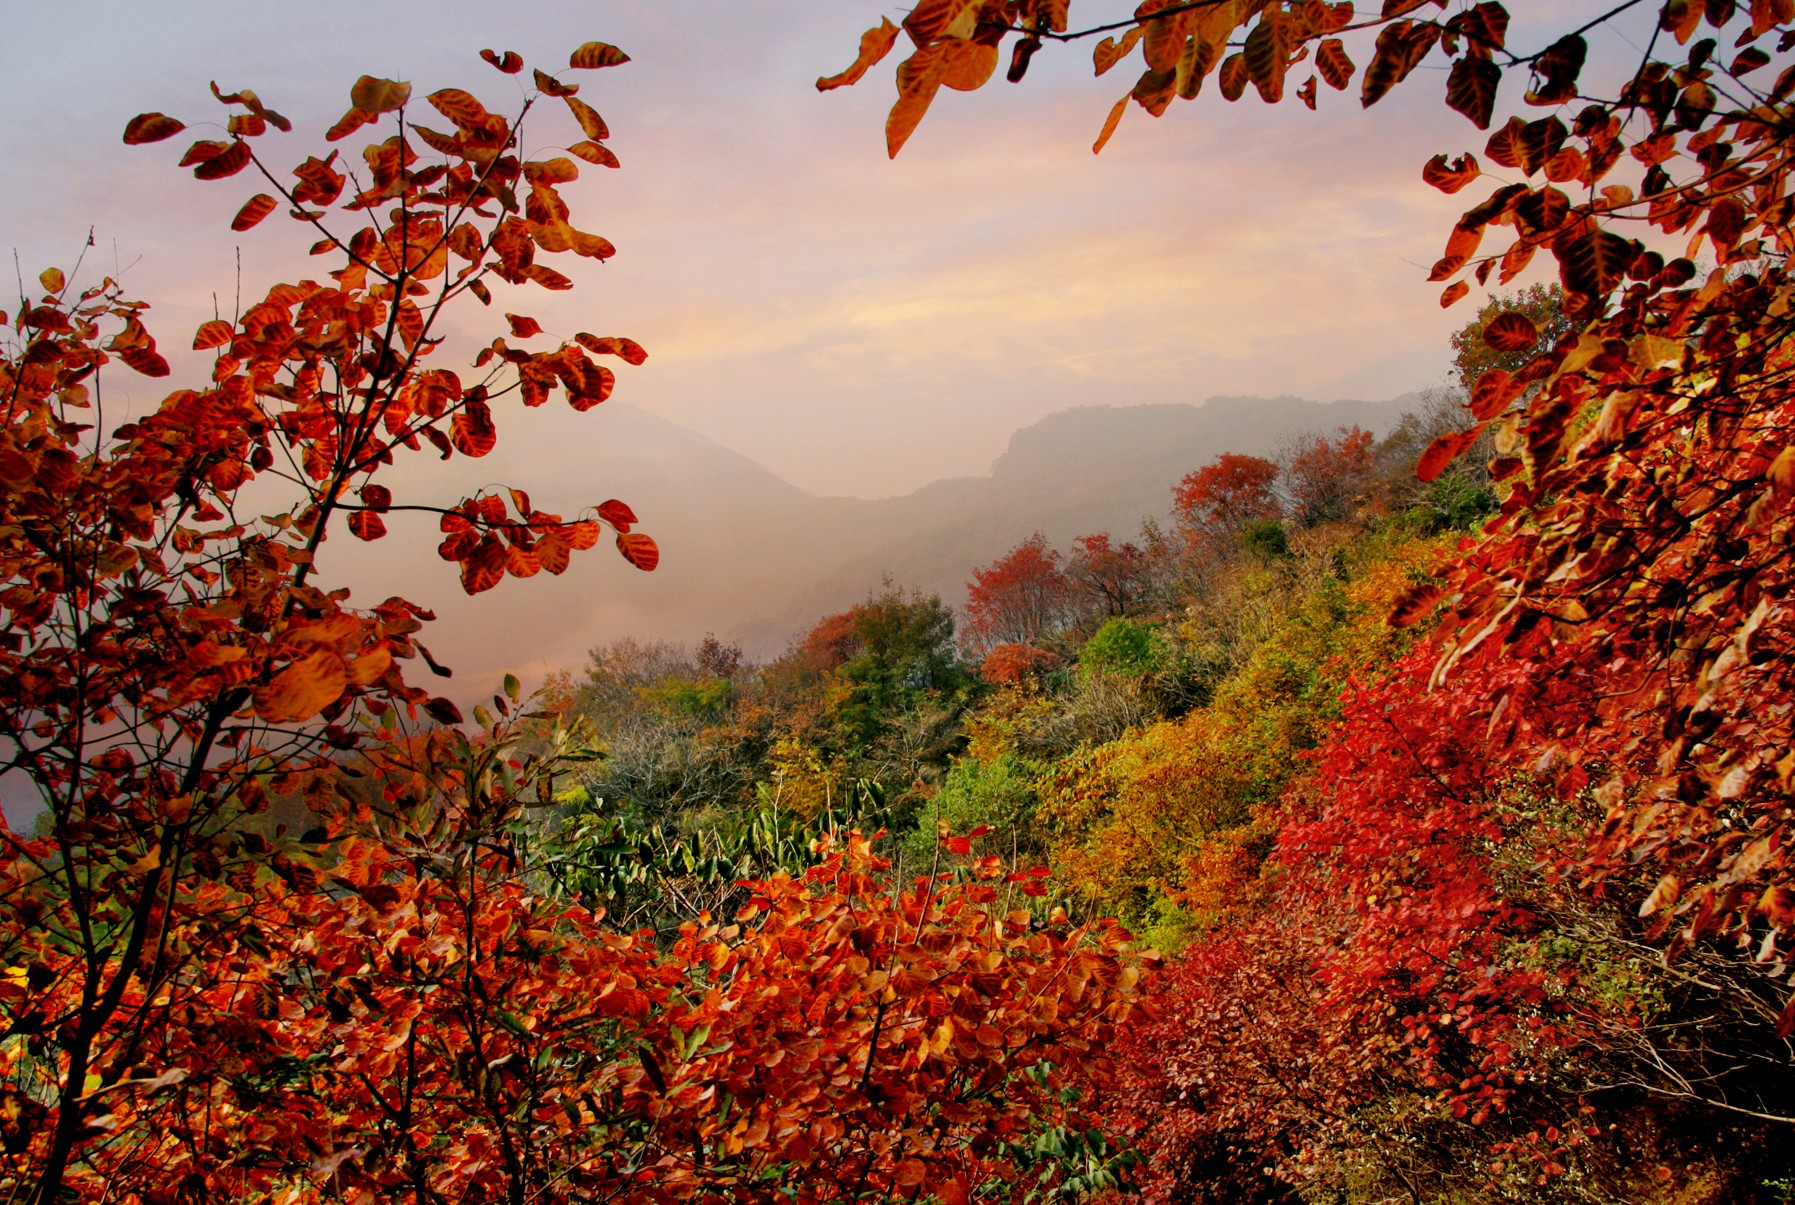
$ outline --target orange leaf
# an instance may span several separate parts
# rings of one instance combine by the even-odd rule
[[[1416,467],[1417,478],[1423,482],[1430,482],[1439,476],[1450,462],[1476,442],[1482,430],[1481,425],[1468,430],[1441,436],[1432,441],[1420,458]]]
[[[1092,148],[1094,154],[1100,153],[1117,128],[1132,95],[1124,95],[1112,108]]]
[[[275,198],[267,194],[256,194],[245,203],[231,222],[231,230],[240,232],[246,231],[258,224],[273,211],[277,203]]]
[[[381,678],[392,665],[392,655],[385,647],[376,646],[362,653],[348,665],[348,674],[350,681],[359,686],[367,686]]]
[[[600,115],[589,105],[571,96],[562,98],[588,138],[601,141],[609,136],[608,128]]]
[[[463,90],[450,88],[437,91],[426,97],[427,101],[461,130],[484,131],[492,124],[493,118],[476,98]]]
[[[512,51],[505,51],[502,56],[490,49],[483,49],[480,53],[481,58],[502,72],[509,74],[515,74],[521,70],[524,64],[520,55]]]
[[[512,336],[523,339],[532,337],[540,333],[542,329],[539,323],[534,318],[507,313],[504,315],[509,322]]]
[[[941,86],[945,49],[938,43],[919,50],[900,65],[897,71],[899,98],[888,115],[886,126],[888,154],[893,159],[913,132]]]
[[[1469,284],[1462,280],[1453,283],[1444,290],[1441,297],[1441,308],[1449,307],[1465,296],[1469,290]]]
[[[618,356],[633,366],[640,366],[647,359],[647,352],[635,340],[624,337],[598,337],[585,333],[576,334],[576,340],[583,346],[595,354],[609,354]]]
[[[533,75],[536,86],[543,93],[551,96],[564,97],[576,94],[579,89],[578,85],[563,83],[538,69],[534,69]]]
[[[543,287],[553,290],[567,290],[573,287],[572,279],[541,264],[532,264],[525,273],[527,277]]]
[[[570,563],[569,547],[566,541],[551,533],[538,540],[535,552],[541,567],[550,573],[556,575],[563,573]]]
[[[850,67],[837,75],[819,78],[815,85],[820,92],[854,84],[864,77],[867,71],[883,59],[891,51],[900,30],[887,18],[882,18],[880,26],[867,31],[862,35],[856,60]]]
[[[496,431],[488,405],[478,398],[470,398],[451,420],[451,441],[457,450],[470,457],[482,457],[491,452],[496,443]]]
[[[1387,619],[1389,626],[1401,628],[1411,625],[1429,613],[1443,595],[1439,587],[1431,583],[1420,583],[1405,591],[1396,601]]]
[[[354,110],[369,116],[397,110],[408,102],[411,92],[411,84],[364,75],[351,88],[351,103]]]
[[[942,83],[949,88],[961,91],[973,91],[983,86],[994,72],[999,58],[998,47],[967,39],[949,42],[943,60]]]
[[[621,165],[614,153],[599,143],[592,141],[582,141],[568,147],[569,152],[596,165],[617,169]]]
[[[578,178],[578,167],[570,160],[564,157],[556,157],[551,159],[531,161],[524,164],[524,173],[527,180],[534,184],[556,184],[569,182]]]
[[[1491,368],[1479,377],[1471,391],[1469,405],[1474,416],[1481,421],[1490,419],[1507,407],[1510,402],[1522,392],[1524,386],[1503,369]]]
[[[1474,156],[1467,153],[1462,155],[1449,165],[1447,155],[1439,154],[1433,157],[1423,169],[1423,181],[1448,194],[1456,193],[1481,174],[1478,163]]]
[[[184,123],[161,113],[152,112],[138,115],[130,120],[124,132],[123,141],[129,145],[139,145],[164,140],[178,134],[186,128]]]
[[[588,550],[595,546],[601,532],[599,524],[592,520],[580,520],[567,527],[567,540],[570,547],[577,551]]]
[[[574,51],[570,57],[569,64],[571,68],[586,69],[599,69],[627,63],[630,57],[615,46],[600,42],[594,41],[585,43]]]
[[[347,685],[347,669],[341,657],[331,650],[320,650],[290,664],[267,683],[256,688],[252,694],[256,716],[270,723],[297,723],[310,719],[341,697]]]
[[[637,568],[645,572],[653,570],[658,563],[659,555],[658,546],[652,538],[639,532],[617,535],[617,545],[624,558]]]
[[[231,342],[233,333],[231,324],[222,320],[214,319],[203,324],[197,329],[193,345],[194,350],[205,350],[217,347]]]

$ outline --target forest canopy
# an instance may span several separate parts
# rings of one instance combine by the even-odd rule
[[[1204,87],[1273,103],[1357,84],[1366,107],[1445,72],[1445,104],[1490,134],[1481,151],[1427,160],[1424,184],[1474,196],[1431,272],[1451,306],[1478,285],[1519,286],[1472,314],[1452,346],[1463,388],[1379,438],[1355,427],[1315,433],[1270,458],[1228,452],[1168,483],[1169,521],[1054,545],[1038,534],[970,573],[965,622],[938,598],[887,582],[760,665],[715,637],[691,647],[618,640],[532,698],[512,678],[470,716],[410,679],[444,672],[420,638],[433,613],[403,597],[360,608],[329,575],[340,540],[379,541],[395,510],[430,514],[468,594],[564,568],[605,536],[637,570],[660,558],[629,504],[606,498],[574,518],[537,509],[520,485],[437,500],[395,470],[412,453],[482,458],[520,407],[598,408],[648,351],[626,335],[579,332],[549,348],[534,317],[506,312],[466,367],[444,367],[446,318],[506,287],[567,291],[566,259],[608,260],[616,248],[575,222],[576,180],[615,161],[594,94],[627,54],[595,40],[548,73],[503,50],[480,55],[522,99],[499,113],[467,91],[361,76],[322,136],[338,149],[281,171],[266,136],[296,124],[253,92],[213,89],[224,137],[192,140],[178,166],[243,192],[236,234],[280,216],[308,231],[320,267],[194,332],[211,377],[108,430],[100,390],[120,372],[169,377],[141,301],[50,267],[9,315],[0,379],[0,755],[40,802],[32,831],[0,831],[0,1189],[16,1201],[1083,1200],[1788,1201],[1795,897],[1789,864],[1791,707],[1790,178],[1795,10],[1783,3],[1663,3],[1648,50],[1601,82],[1586,39],[1632,3],[1540,45],[1511,48],[1502,5],[1149,2],[1115,25],[1075,27],[1067,0],[928,0],[867,32],[852,68],[819,86],[853,85],[902,44],[887,144],[895,156],[941,87],[972,91],[1068,41],[1095,37],[1095,70],[1143,69],[1101,128],[1099,150],[1131,103],[1157,116]],[[186,135],[188,122],[152,111],[123,127],[133,147]],[[552,117],[565,144],[529,157],[519,124]]]

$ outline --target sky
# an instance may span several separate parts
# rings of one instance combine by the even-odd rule
[[[1485,137],[1438,101],[1444,78],[1425,70],[1373,111],[1323,87],[1320,112],[1206,95],[1155,120],[1133,107],[1101,157],[1089,149],[1110,105],[1133,81],[1127,66],[1093,79],[1089,43],[1047,48],[1019,88],[997,81],[978,94],[943,93],[899,159],[888,161],[882,136],[895,56],[856,87],[819,95],[813,81],[850,63],[861,31],[895,9],[869,0],[540,0],[527,6],[403,0],[94,1],[19,7],[0,46],[0,249],[12,251],[25,281],[50,264],[69,269],[92,228],[83,274],[113,273],[152,305],[164,352],[184,348],[194,325],[233,307],[240,265],[244,291],[304,273],[310,236],[278,215],[247,235],[232,235],[228,219],[254,187],[247,177],[203,186],[173,165],[186,141],[126,148],[119,133],[134,113],[161,110],[195,125],[222,117],[206,83],[252,88],[298,124],[280,158],[297,163],[346,105],[348,87],[360,73],[472,90],[497,108],[518,86],[477,59],[480,48],[516,49],[533,65],[558,68],[573,47],[592,38],[622,46],[632,63],[578,78],[609,124],[621,171],[593,168],[566,190],[578,224],[614,241],[617,258],[575,266],[576,289],[529,305],[550,333],[628,334],[650,350],[648,365],[625,372],[617,396],[741,452],[808,491],[873,497],[908,492],[938,477],[984,473],[1017,428],[1074,405],[1183,401],[1230,394],[1382,399],[1442,380],[1448,339],[1477,298],[1443,312],[1425,275],[1463,203],[1421,185],[1419,167],[1435,152],[1480,149]],[[1125,14],[1131,6],[1088,0],[1074,11],[1092,19]],[[497,313],[471,315],[466,337],[490,336]],[[153,405],[159,386],[138,381],[135,405]],[[178,376],[201,371],[198,356],[174,356]],[[577,138],[554,124],[544,139]]]

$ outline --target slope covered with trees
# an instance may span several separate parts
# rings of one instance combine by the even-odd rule
[[[651,569],[658,551],[616,499],[570,521],[507,487],[444,503],[394,495],[378,477],[408,452],[485,455],[511,402],[596,407],[645,350],[614,334],[528,351],[538,325],[520,313],[474,359],[475,379],[427,366],[444,307],[575,283],[538,256],[611,254],[565,199],[584,163],[612,167],[605,122],[573,83],[540,71],[513,118],[451,88],[423,98],[453,133],[415,124],[409,85],[363,76],[328,141],[358,140],[361,166],[333,155],[276,175],[256,140],[290,123],[250,91],[226,95],[227,136],[186,150],[199,180],[263,176],[233,225],[246,232],[284,206],[332,267],[197,331],[213,380],[107,431],[101,389],[116,367],[165,376],[140,303],[49,269],[9,323],[0,454],[0,730],[9,778],[38,793],[35,832],[6,831],[0,867],[0,1188],[17,1201],[1074,1200],[1136,1191],[1156,1201],[1779,1201],[1791,1197],[1790,750],[1790,178],[1793,12],[1773,2],[1662,5],[1648,49],[1611,89],[1584,77],[1591,23],[1537,49],[1510,50],[1502,6],[1271,4],[1149,2],[1114,27],[1075,31],[1065,0],[929,0],[866,34],[848,85],[908,37],[887,137],[895,154],[940,87],[981,87],[1009,44],[1014,81],[1045,43],[1101,33],[1099,73],[1138,53],[1146,70],[1104,124],[1100,147],[1131,101],[1157,114],[1204,85],[1273,102],[1359,81],[1366,106],[1441,56],[1449,105],[1487,129],[1506,78],[1544,115],[1499,126],[1483,153],[1511,176],[1464,215],[1434,270],[1447,302],[1550,258],[1559,283],[1486,306],[1456,342],[1464,400],[1412,416],[1382,442],[1352,427],[1314,434],[1273,459],[1229,453],[1172,482],[1169,521],[1056,546],[1035,537],[972,575],[965,627],[939,599],[888,584],[755,666],[730,646],[610,645],[529,705],[511,681],[471,718],[406,679],[431,613],[400,598],[360,611],[328,583],[330,533],[374,541],[399,507],[432,512],[469,593],[564,566],[610,528],[626,561]],[[520,158],[516,122],[556,100],[572,121],[567,155]],[[1473,155],[1429,161],[1423,179],[1453,193],[1485,177]],[[617,68],[627,56],[596,41],[573,52],[570,70]],[[125,141],[161,142],[183,123],[146,113]],[[484,52],[494,70],[523,79],[517,55]]]

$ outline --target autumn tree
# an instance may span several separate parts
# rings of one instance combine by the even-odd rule
[[[1128,615],[1138,608],[1149,591],[1154,567],[1149,563],[1153,552],[1132,542],[1116,543],[1107,532],[1077,537],[1064,571],[1086,598],[1084,610],[1108,617]]]
[[[539,323],[518,313],[463,374],[421,364],[442,343],[445,306],[574,283],[542,260],[560,251],[608,257],[610,244],[573,226],[563,192],[583,161],[614,167],[604,121],[569,82],[538,70],[511,117],[451,88],[410,105],[410,85],[364,77],[326,141],[371,135],[353,171],[334,154],[279,175],[255,141],[290,123],[248,90],[226,95],[226,140],[196,142],[183,159],[205,181],[255,170],[274,192],[251,197],[233,224],[245,231],[279,209],[320,233],[329,279],[278,285],[242,314],[202,325],[195,343],[216,353],[210,380],[112,432],[95,424],[113,359],[152,377],[169,374],[135,303],[109,280],[80,293],[54,270],[15,318],[0,369],[8,410],[0,441],[0,726],[9,778],[39,793],[38,836],[0,829],[0,1193],[21,1201],[734,1200],[969,1198],[984,1182],[1073,1175],[1038,1149],[1084,1149],[1107,1070],[1091,1057],[1134,1012],[1142,963],[1124,930],[1011,906],[1041,893],[1039,878],[948,837],[936,872],[897,884],[860,834],[820,835],[803,871],[736,886],[751,897],[731,924],[699,913],[663,947],[614,927],[568,892],[526,833],[591,747],[577,723],[529,712],[514,678],[462,728],[459,709],[406,680],[407,660],[441,672],[417,638],[430,612],[399,598],[359,611],[324,577],[328,534],[380,539],[393,511],[432,513],[468,592],[566,565],[610,527],[626,560],[650,569],[657,549],[615,499],[571,520],[535,509],[522,489],[486,490],[455,503],[395,495],[379,478],[409,452],[485,455],[504,404],[597,406],[615,383],[597,355],[642,361],[633,341],[582,334],[538,352]],[[952,649],[952,618],[935,600],[910,600],[856,628],[863,650],[917,690]],[[571,156],[524,157],[517,121],[550,98],[566,105]],[[151,113],[127,125],[130,144],[174,137],[183,123]],[[616,67],[624,53],[596,41],[573,52],[571,68]],[[739,657],[712,643],[698,666],[729,682]],[[500,73],[525,72],[517,54],[484,52]],[[290,487],[292,502],[262,517],[273,484]],[[413,123],[427,103],[454,132]]]
[[[611,244],[572,225],[561,189],[580,175],[572,157],[520,158],[516,122],[546,96],[566,102],[575,158],[609,164],[603,123],[569,84],[542,73],[510,118],[451,88],[420,99],[451,126],[448,134],[411,123],[410,85],[363,76],[327,141],[372,135],[355,160],[310,157],[286,174],[257,147],[292,124],[252,92],[214,93],[227,112],[224,138],[195,141],[180,159],[203,182],[255,173],[271,191],[248,197],[231,225],[246,232],[280,209],[317,237],[322,279],[277,285],[239,314],[203,323],[193,346],[216,352],[209,379],[115,430],[103,428],[102,390],[113,360],[154,379],[170,375],[136,302],[111,278],[83,287],[52,268],[14,316],[0,374],[6,409],[0,552],[0,741],[12,779],[37,797],[39,840],[5,833],[5,893],[8,1026],[25,1039],[0,1057],[9,1097],[30,1119],[7,1149],[13,1192],[46,1204],[100,1174],[101,1151],[123,1142],[108,1124],[175,1066],[157,1063],[157,1047],[238,940],[224,935],[251,910],[265,844],[240,822],[281,794],[321,815],[369,801],[341,767],[363,754],[410,740],[420,724],[461,719],[454,704],[406,681],[403,663],[430,657],[416,636],[431,613],[399,597],[357,610],[319,577],[330,533],[377,540],[395,510],[434,513],[468,593],[545,570],[559,574],[610,525],[622,555],[646,570],[658,554],[626,505],[613,500],[574,520],[534,508],[524,490],[487,490],[453,503],[394,495],[381,471],[427,446],[439,456],[483,456],[493,448],[503,405],[541,406],[556,391],[578,411],[601,404],[615,384],[599,357],[640,364],[645,353],[630,339],[582,333],[539,352],[522,348],[540,329],[522,314],[475,359],[471,377],[426,362],[444,340],[443,313],[493,289],[571,288],[548,256],[609,257]],[[183,122],[152,112],[127,124],[127,144],[155,143],[181,133]],[[572,56],[576,69],[623,62],[620,52],[594,42]],[[285,506],[243,491],[262,482],[288,489]],[[518,73],[517,56],[488,56],[503,72]]]
[[[1370,486],[1375,471],[1374,438],[1371,433],[1355,426],[1339,428],[1332,437],[1318,433],[1297,440],[1283,456],[1281,488],[1287,497],[1288,512],[1293,522],[1307,527],[1351,518]]]
[[[1191,542],[1220,547],[1235,541],[1252,522],[1281,518],[1284,509],[1275,489],[1280,474],[1277,463],[1260,457],[1225,452],[1210,463],[1187,475],[1173,489],[1173,514],[1179,530]]]
[[[1062,568],[1062,555],[1038,532],[989,565],[975,570],[968,586],[966,640],[975,651],[1006,643],[1028,644],[1052,635],[1072,617],[1075,587]]]
[[[1544,347],[1555,347],[1559,340],[1578,331],[1578,325],[1564,313],[1562,287],[1554,283],[1531,285],[1525,289],[1492,295],[1473,318],[1451,336],[1454,376],[1466,396],[1486,371],[1497,367],[1513,375],[1531,362],[1535,342]],[[1535,337],[1519,347],[1508,346],[1518,341],[1522,329],[1517,321],[1502,316],[1516,313],[1531,323]]]

